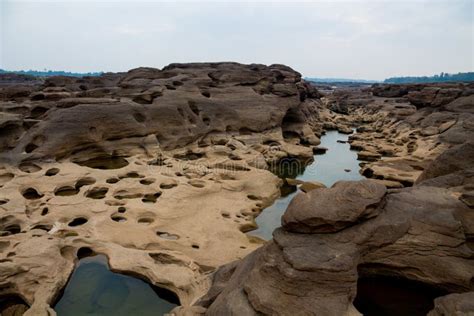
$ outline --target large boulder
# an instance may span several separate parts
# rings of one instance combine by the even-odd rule
[[[335,232],[341,230],[354,223],[378,215],[379,210],[377,206],[386,191],[386,187],[374,181],[368,180],[364,180],[359,183],[346,181],[337,182],[330,189],[324,190],[323,189],[313,190],[305,194],[299,194],[291,201],[282,219],[282,227],[288,231],[298,233],[316,233]]]
[[[422,173],[417,180],[417,183],[430,179],[453,173],[459,171],[474,168],[474,142],[470,141],[460,145],[456,146],[444,152],[433,161]]]

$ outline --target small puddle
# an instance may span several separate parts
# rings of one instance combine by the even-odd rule
[[[329,131],[321,137],[321,142],[320,146],[328,148],[327,152],[322,155],[315,155],[312,163],[305,167],[298,163],[290,163],[284,164],[280,169],[273,172],[282,178],[292,178],[304,181],[317,181],[322,183],[329,187],[339,180],[359,180],[364,178],[359,172],[359,162],[357,159],[357,151],[351,150],[349,143],[346,143],[349,135],[340,133],[336,131]],[[258,226],[256,230],[249,232],[249,234],[268,240],[272,238],[272,234],[275,229],[281,226],[281,218],[293,197],[300,191],[285,187],[282,190],[282,196],[274,202],[274,204],[264,209],[260,215],[255,219]]]
[[[150,315],[164,315],[170,311],[179,304],[178,298],[170,291],[153,286],[142,280],[110,271],[106,256],[102,255],[95,255],[95,256],[83,258],[78,263],[61,297],[54,307],[58,316],[95,315],[107,316],[136,315],[141,315],[145,316]]]

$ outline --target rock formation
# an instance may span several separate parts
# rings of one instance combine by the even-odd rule
[[[210,315],[240,314],[245,315],[359,315],[358,283],[367,278],[394,278],[416,282],[437,291],[430,315],[472,315],[474,307],[471,303],[474,290],[474,249],[473,242],[474,216],[473,209],[474,169],[472,111],[474,107],[472,87],[460,84],[455,91],[449,86],[434,87],[392,85],[388,86],[374,86],[363,105],[353,103],[345,117],[335,113],[326,118],[325,127],[336,128],[354,123],[358,124],[358,133],[351,137],[351,147],[368,153],[359,152],[359,158],[369,160],[362,168],[363,174],[376,179],[356,182],[338,182],[330,188],[320,188],[307,193],[301,192],[291,202],[282,218],[282,227],[274,231],[272,240],[243,259],[219,268],[213,277],[211,290],[196,304],[196,311]],[[342,98],[340,94],[336,96],[326,95],[324,101],[328,106]],[[349,104],[351,96],[357,96],[350,91],[343,104]],[[425,97],[435,91],[435,97]],[[387,191],[384,187],[399,187]]]
[[[31,315],[45,315],[55,313],[51,308],[73,269],[77,251],[82,248],[107,255],[111,269],[133,274],[176,293],[183,306],[188,306],[205,293],[209,287],[208,272],[221,265],[243,257],[260,246],[263,241],[244,234],[256,227],[254,218],[279,195],[280,180],[267,170],[271,164],[285,157],[311,160],[322,129],[318,91],[302,80],[300,74],[283,65],[243,65],[235,63],[203,63],[198,64],[171,64],[163,69],[139,68],[123,73],[81,78],[53,77],[42,79],[9,75],[0,77],[0,298],[3,306],[15,306]]]
[[[395,277],[416,281],[440,290],[444,296],[435,299],[432,315],[471,311],[469,301],[473,287],[474,186],[473,145],[473,108],[474,86],[465,84],[373,86],[321,94],[315,87],[301,79],[301,75],[287,66],[227,63],[198,63],[194,64],[172,64],[162,69],[138,68],[125,73],[110,73],[97,77],[51,77],[45,79],[11,75],[0,76],[0,309],[9,314],[54,315],[53,306],[74,268],[78,253],[90,251],[105,254],[113,271],[132,274],[176,293],[182,305],[172,312],[176,314],[242,315],[265,314],[288,315],[357,315],[357,285],[363,277]],[[335,129],[350,135],[357,126],[357,133],[350,136],[351,147],[359,152],[359,159],[363,160],[361,172],[372,180],[337,183],[329,189],[317,182],[305,182],[283,217],[282,227],[276,230],[272,241],[267,242],[245,234],[256,227],[254,218],[280,195],[281,180],[270,172],[272,165],[287,157],[311,162],[314,153],[325,152],[318,139],[325,130]]]

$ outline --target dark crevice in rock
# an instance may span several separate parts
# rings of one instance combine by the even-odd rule
[[[72,220],[72,221],[68,223],[68,226],[73,227],[80,226],[88,222],[88,219],[87,219],[83,217],[79,217]]]
[[[377,316],[381,315],[392,316],[406,315],[421,316],[425,316],[434,306],[434,298],[448,294],[446,291],[440,289],[424,283],[401,278],[382,276],[372,276],[360,277],[357,284],[357,295],[354,301],[354,305],[364,316]]]

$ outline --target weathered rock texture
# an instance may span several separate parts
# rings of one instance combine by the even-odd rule
[[[343,109],[326,117],[325,128],[342,129],[357,123],[359,132],[351,137],[351,147],[362,151],[358,158],[372,161],[362,167],[363,174],[376,179],[356,182],[340,182],[329,188],[321,188],[297,195],[290,204],[282,218],[282,227],[274,231],[272,240],[243,259],[221,267],[213,276],[212,287],[197,305],[205,315],[360,315],[353,303],[357,293],[357,282],[360,277],[394,277],[416,281],[452,294],[436,299],[429,315],[470,315],[474,313],[474,307],[471,303],[474,286],[474,196],[473,113],[474,106],[472,85],[406,86],[400,85],[374,86],[372,91],[347,92],[346,96],[327,94],[322,102],[337,110],[337,103],[343,100]],[[351,98],[364,99],[363,103],[351,102]],[[399,187],[387,191],[384,187]]]
[[[208,308],[206,314],[211,315],[241,314],[250,315],[262,314],[283,315],[358,315],[352,303],[356,296],[358,276],[395,276],[419,281],[453,292],[474,291],[472,282],[474,271],[473,249],[470,249],[465,226],[472,225],[471,210],[444,188],[424,186],[395,190],[385,195],[378,193],[385,190],[383,185],[366,181],[337,183],[330,189],[319,189],[306,194],[302,193],[295,199],[299,202],[290,204],[283,218],[283,227],[275,231],[273,240],[244,259],[219,269],[214,277],[214,285],[200,304]],[[350,186],[352,191],[369,192],[371,207],[364,208],[359,200],[351,201],[336,199],[331,209],[350,225],[337,226],[337,220],[320,216],[318,220],[288,227],[288,217],[305,211],[311,219],[324,212],[321,203],[347,191]],[[346,215],[352,205],[354,210],[372,210],[371,218],[352,216],[352,222],[348,221]],[[334,228],[321,230],[321,226]]]
[[[269,164],[288,156],[312,160],[312,147],[318,145],[322,126],[318,91],[301,80],[300,74],[283,65],[243,65],[235,63],[203,63],[199,64],[172,64],[163,69],[139,68],[123,73],[81,78],[55,77],[44,79],[3,76],[0,81],[0,297],[19,297],[23,302],[18,309],[30,304],[29,315],[53,314],[51,307],[72,272],[78,249],[85,247],[107,255],[112,269],[140,276],[177,294],[183,306],[189,306],[209,288],[208,272],[218,266],[243,257],[261,245],[261,240],[247,236],[245,232],[255,228],[254,217],[279,195],[280,180],[267,170]]]

